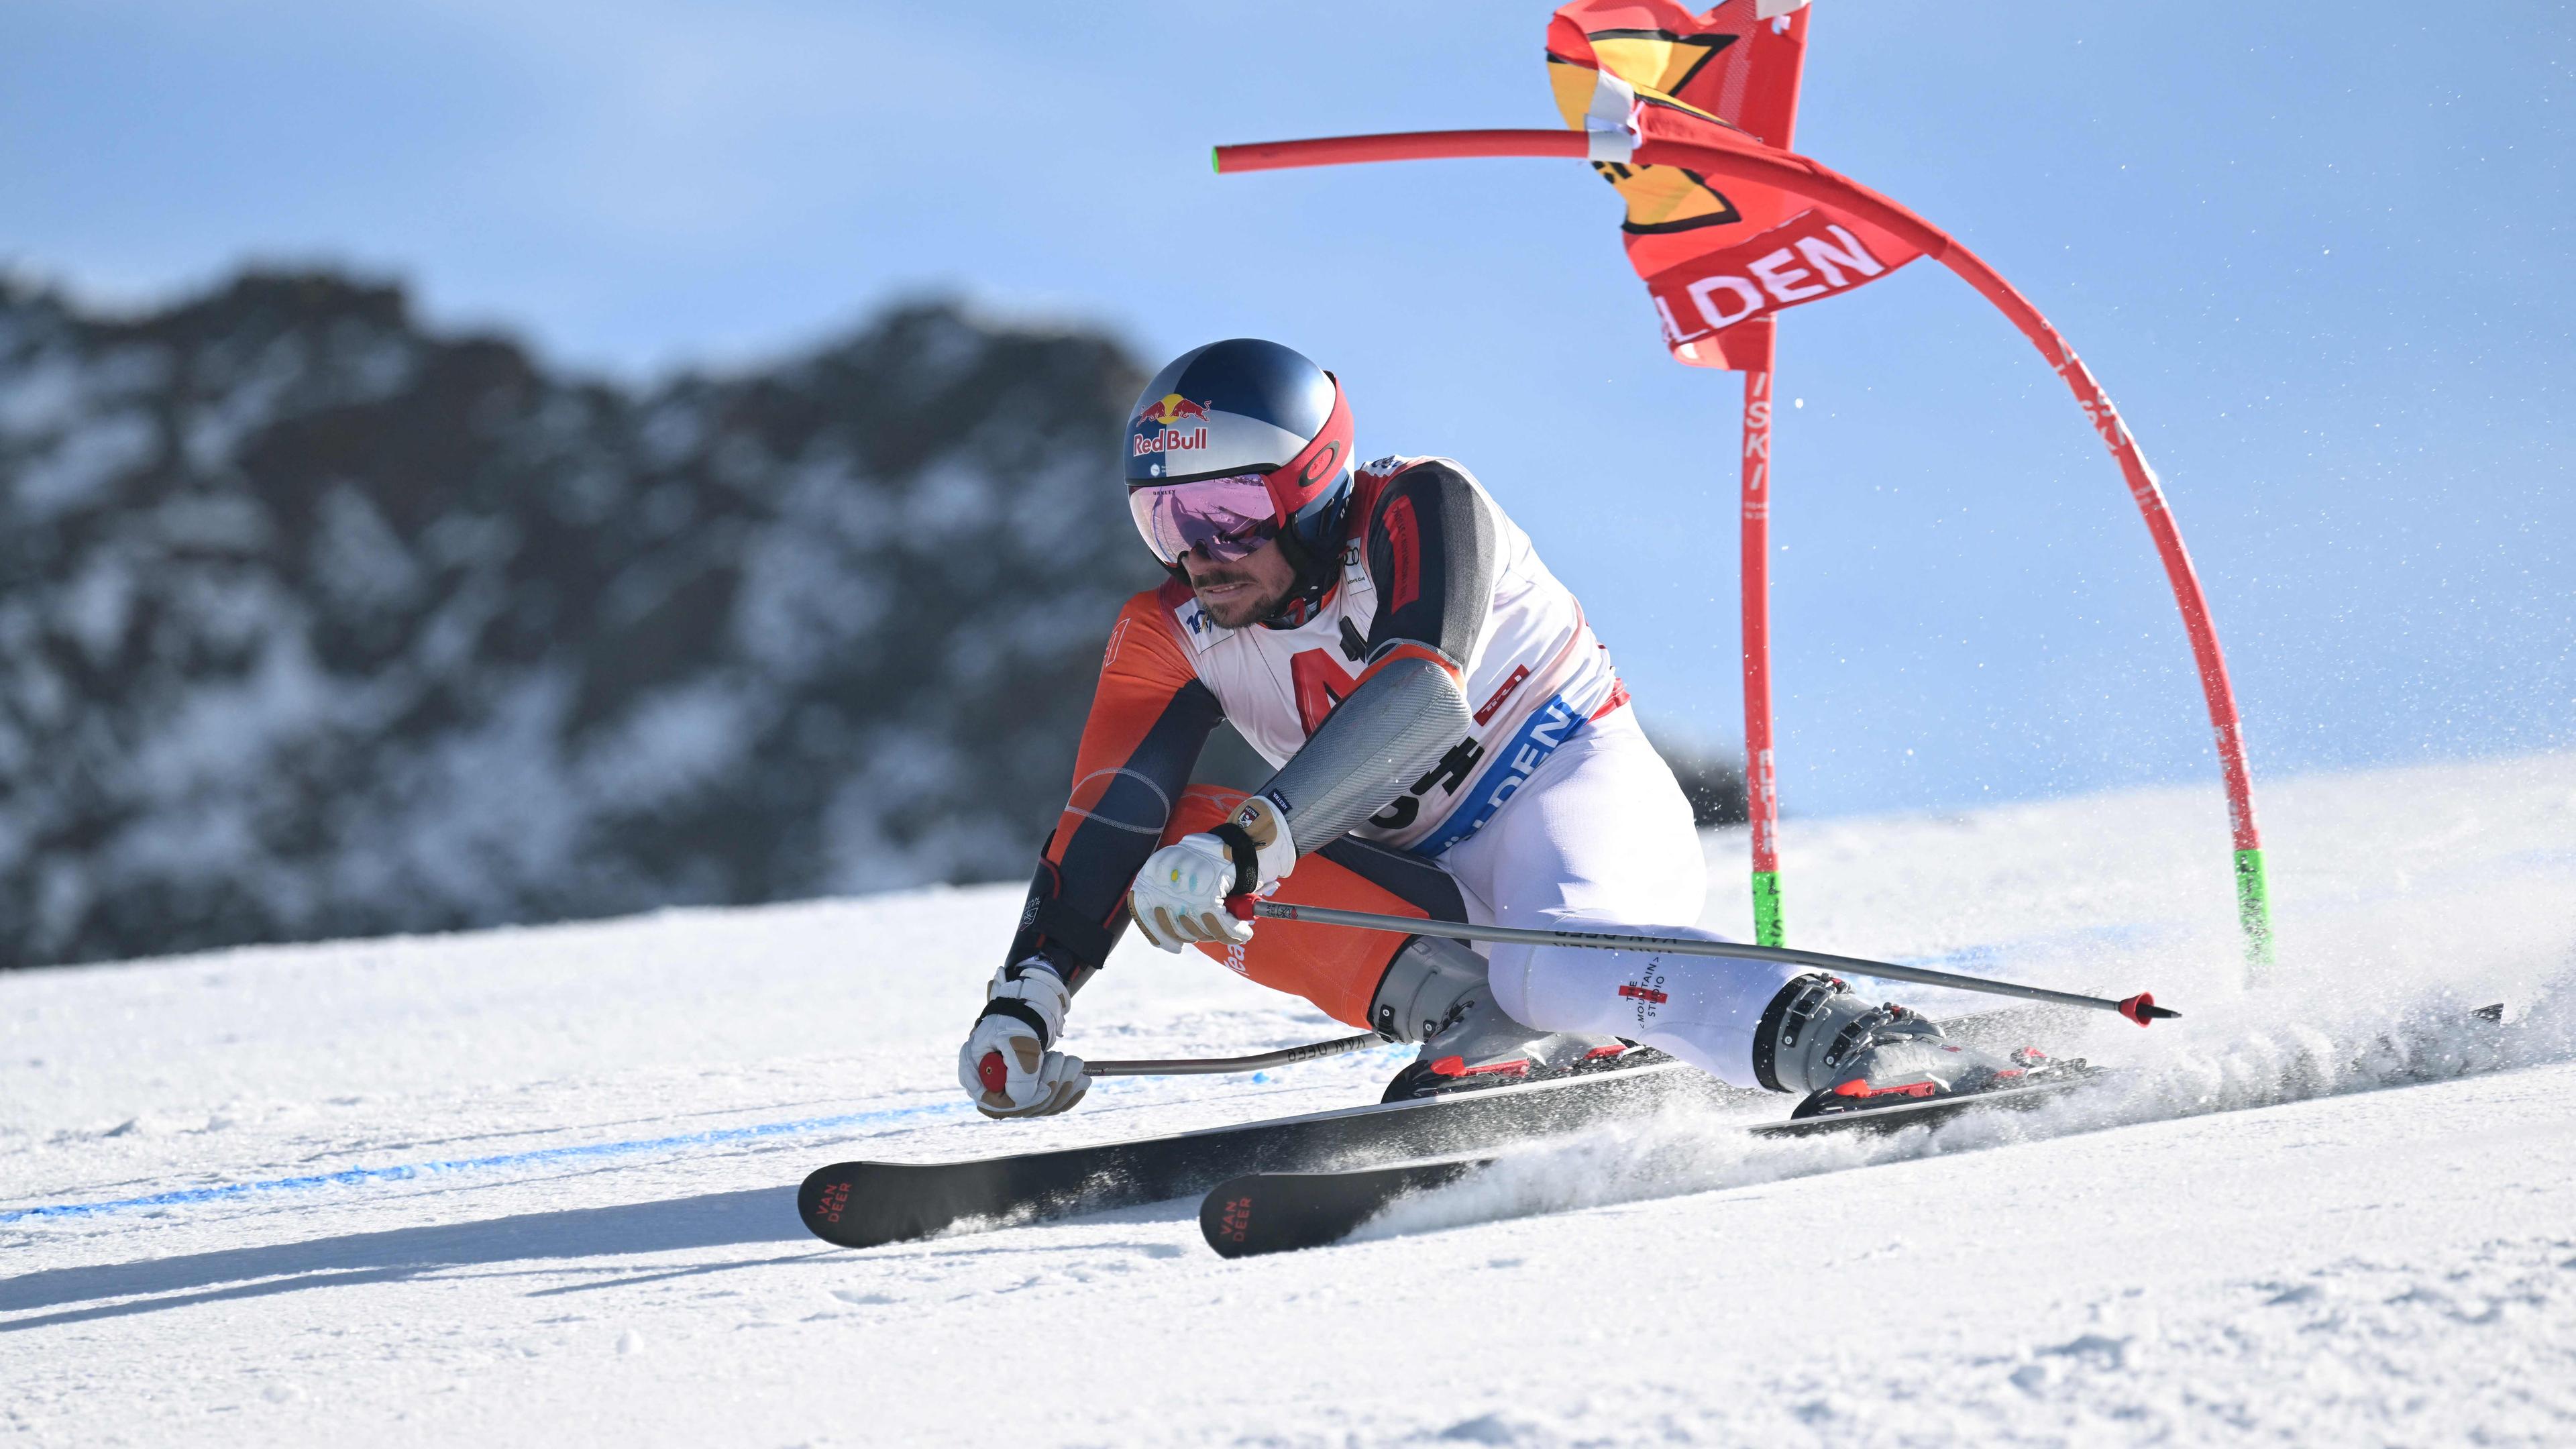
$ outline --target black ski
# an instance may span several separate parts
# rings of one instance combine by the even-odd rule
[[[1337,1171],[1275,1171],[1250,1173],[1219,1184],[1204,1200],[1199,1217],[1204,1238],[1220,1256],[1241,1257],[1321,1246],[1340,1241],[1401,1198],[1454,1183],[1491,1165],[1495,1158],[1484,1156]],[[1938,1123],[1972,1111],[2030,1108],[2107,1074],[2067,1067],[2065,1077],[2002,1090],[1751,1125],[1746,1130],[1755,1136],[1800,1136],[1839,1131],[1887,1132]]]
[[[1664,1063],[1219,1128],[1171,1136],[977,1160],[928,1163],[846,1162],[821,1168],[806,1178],[798,1193],[799,1216],[815,1235],[841,1246],[863,1247],[928,1236],[977,1221],[993,1227],[1189,1196],[1242,1173],[1328,1169],[1481,1150],[1512,1139],[1562,1133],[1609,1116],[1644,1113],[1669,1104],[1744,1101],[1758,1095],[1736,1091],[1685,1065]]]
[[[1340,1241],[1401,1198],[1447,1185],[1484,1169],[1495,1160],[1487,1157],[1318,1173],[1254,1173],[1223,1182],[1205,1197],[1199,1214],[1203,1237],[1220,1256],[1243,1257],[1322,1246]]]
[[[1915,1126],[1928,1126],[1974,1110],[2027,1110],[2067,1091],[2120,1073],[2090,1066],[2081,1059],[2067,1059],[2049,1066],[2044,1078],[2011,1087],[1884,1106],[1835,1106],[1813,1115],[1754,1125],[1746,1129],[1755,1136],[1802,1136],[1844,1130],[1888,1132]]]

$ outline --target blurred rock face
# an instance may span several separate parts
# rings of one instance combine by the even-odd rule
[[[1115,447],[1142,374],[1102,337],[1001,329],[935,305],[895,312],[850,339],[758,374],[679,380],[644,395],[550,373],[509,342],[425,334],[397,291],[324,276],[261,276],[154,316],[102,321],[33,286],[0,282],[0,965],[115,958],[250,941],[445,928],[1022,875],[1061,800],[1102,637],[1120,598],[1156,577],[1120,506]]]

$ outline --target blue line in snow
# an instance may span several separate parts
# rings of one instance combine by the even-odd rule
[[[171,1191],[98,1202],[50,1204],[0,1211],[0,1225],[35,1218],[88,1216],[136,1209],[235,1199],[266,1193],[305,1191],[331,1186],[408,1180],[437,1175],[559,1161],[627,1155],[863,1126],[915,1118],[958,1115],[970,1109],[971,1103],[946,1102],[607,1143],[537,1149],[513,1153],[377,1167],[356,1167],[328,1173]],[[1915,962],[1935,966],[1989,963],[2001,952],[1981,945]],[[1256,1085],[1275,1079],[1264,1071],[1250,1078]],[[2105,928],[2095,928],[2084,935],[2100,935]]]
[[[822,1131],[915,1118],[958,1115],[971,1109],[969,1102],[946,1102],[597,1144],[536,1149],[512,1153],[376,1167],[356,1167],[328,1173],[171,1191],[100,1202],[52,1204],[0,1211],[0,1224],[33,1218],[86,1216],[143,1208],[226,1200],[267,1193],[304,1191],[330,1186],[406,1180],[443,1174],[585,1158],[608,1157]]]
[[[881,1124],[905,1120],[958,1116],[972,1110],[972,1103],[951,1101],[607,1143],[537,1149],[503,1154],[376,1167],[356,1167],[328,1173],[171,1191],[100,1202],[50,1204],[0,1211],[0,1225],[33,1218],[88,1216],[135,1209],[236,1199],[266,1193],[306,1191],[331,1186],[410,1180],[436,1175],[586,1158],[609,1157]],[[1104,1084],[1098,1095],[1112,1095],[1125,1084]],[[1254,1074],[1254,1083],[1277,1080],[1268,1072]]]

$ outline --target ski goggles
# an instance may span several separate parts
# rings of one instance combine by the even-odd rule
[[[1276,536],[1278,528],[1266,474],[1253,473],[1134,488],[1129,493],[1130,511],[1138,531],[1158,559],[1166,566],[1177,566],[1182,556],[1197,547],[1216,563],[1233,563],[1257,551]]]

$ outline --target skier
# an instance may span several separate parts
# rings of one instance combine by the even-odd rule
[[[1017,1118],[1066,1111],[1087,1089],[1080,1058],[1058,1049],[1070,1000],[1132,920],[1165,951],[1194,946],[1251,979],[1421,1051],[1387,1088],[1386,1099],[1616,1067],[1640,1045],[1660,1049],[1741,1088],[1908,1099],[1977,1090],[2012,1070],[1988,1054],[1950,1044],[1919,1013],[1866,1001],[1834,978],[1750,959],[1506,944],[1481,952],[1459,941],[1273,921],[1258,935],[1226,906],[1237,895],[1433,919],[1695,936],[1707,879],[1691,812],[1669,768],[1636,725],[1626,692],[1573,596],[1476,480],[1450,459],[1392,457],[1354,469],[1351,413],[1338,379],[1279,343],[1235,338],[1190,350],[1146,386],[1125,436],[1128,508],[1170,580],[1127,601],[1110,631],[1068,802],[1044,847],[1016,934],[959,1056],[960,1082],[986,1115]],[[1250,794],[1185,784],[1205,739],[1228,719],[1277,772]]]

